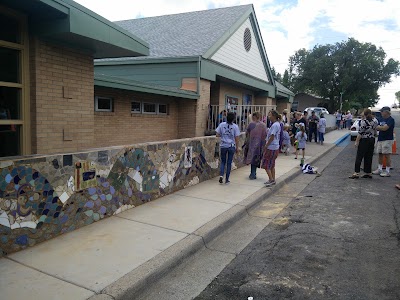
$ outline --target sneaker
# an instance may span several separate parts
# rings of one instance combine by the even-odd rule
[[[269,181],[265,183],[266,188],[267,187],[270,187],[276,184],[276,182],[274,181]]]
[[[384,177],[390,177],[390,173],[384,172],[383,172],[379,174],[381,175],[379,176]]]
[[[375,175],[379,175],[383,172],[381,170],[377,169],[371,173]]]
[[[224,177],[220,176],[219,181],[220,184],[224,183],[223,182],[223,178]]]
[[[231,184],[230,183],[230,181],[228,180],[224,183],[227,185]]]

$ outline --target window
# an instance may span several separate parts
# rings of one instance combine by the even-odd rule
[[[29,54],[26,41],[27,39],[26,20],[24,16],[0,6],[0,101],[0,157],[23,155],[31,154],[30,119],[30,108],[29,95],[26,88],[29,87]]]
[[[157,105],[154,103],[143,103],[143,113],[152,114],[156,114],[157,112]]]
[[[167,105],[165,104],[159,104],[158,107],[158,113],[161,114],[167,114]]]
[[[131,113],[141,113],[142,111],[141,106],[141,102],[136,101],[132,101],[131,104]]]
[[[102,112],[112,112],[113,110],[113,99],[111,98],[99,97],[95,97],[95,111]]]

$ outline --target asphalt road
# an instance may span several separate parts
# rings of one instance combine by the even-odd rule
[[[393,186],[400,181],[400,156],[393,156],[393,164],[392,177],[354,180],[348,179],[348,175],[352,174],[356,152],[353,142],[344,147],[333,150],[338,154],[324,171],[321,177],[316,177],[288,207],[253,240],[214,280],[196,299],[215,299],[222,300],[247,299],[252,296],[254,300],[266,299],[400,299],[400,193]],[[374,156],[374,168],[378,157]]]

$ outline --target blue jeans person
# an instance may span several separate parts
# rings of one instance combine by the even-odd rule
[[[224,176],[225,168],[226,165],[226,182],[229,182],[229,178],[230,176],[233,158],[234,155],[236,150],[235,147],[232,147],[228,148],[221,148],[221,159],[220,176]]]
[[[324,141],[324,133],[320,132],[318,132],[320,144],[321,143],[325,142]]]

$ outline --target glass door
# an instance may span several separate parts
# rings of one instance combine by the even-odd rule
[[[16,156],[21,155],[28,154],[30,150],[29,133],[29,102],[28,89],[29,73],[26,66],[28,62],[28,49],[24,19],[21,15],[0,6],[0,105],[0,157]]]

